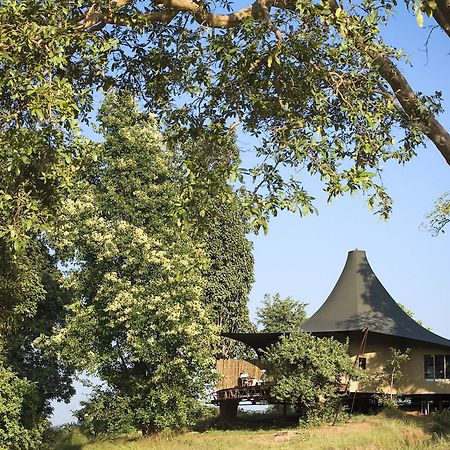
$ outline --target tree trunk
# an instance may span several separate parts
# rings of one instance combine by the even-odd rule
[[[220,403],[220,413],[219,418],[221,422],[231,422],[237,419],[237,411],[239,403],[239,400],[235,399],[229,399]]]
[[[141,426],[141,432],[143,436],[147,436],[151,434],[157,432],[153,423],[149,422],[150,423],[146,423]]]

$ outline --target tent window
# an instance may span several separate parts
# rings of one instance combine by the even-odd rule
[[[424,369],[425,379],[428,380],[433,380],[435,379],[434,368],[434,357],[431,355],[425,355],[424,358]]]
[[[450,355],[424,355],[424,376],[426,380],[450,380]]]
[[[435,355],[435,379],[436,379],[440,380],[445,379],[444,370],[444,355]]]
[[[366,358],[364,357],[359,357],[359,361],[358,362],[359,368],[363,369],[364,371],[366,368]]]

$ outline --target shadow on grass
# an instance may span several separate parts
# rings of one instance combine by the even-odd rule
[[[382,414],[389,419],[395,419],[401,421],[407,425],[411,425],[421,429],[424,433],[428,434],[432,434],[432,430],[434,421],[432,415],[423,415],[413,411],[406,411],[398,409],[392,408],[387,408],[382,411]]]
[[[245,412],[239,411],[238,416],[235,420],[229,421],[224,421],[219,418],[219,416],[210,417],[199,421],[197,423],[193,428],[194,431],[203,432],[213,430],[237,430],[241,431],[270,430],[278,430],[281,428],[297,428],[299,424],[299,415],[293,413],[289,414],[285,417],[279,412]]]
[[[59,444],[54,448],[57,450],[82,450],[83,448],[83,444]]]

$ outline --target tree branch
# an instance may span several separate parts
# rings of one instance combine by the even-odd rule
[[[448,1],[444,0],[436,0],[437,7],[433,11],[433,17],[446,34],[450,37],[450,5]]]
[[[387,57],[377,57],[374,60],[380,74],[388,83],[391,87],[395,96],[401,105],[406,114],[410,117],[415,117],[420,102],[406,79],[395,65]],[[433,115],[429,114],[421,121],[421,130],[435,145],[441,153],[445,160],[450,166],[450,135],[437,119]]]
[[[269,29],[274,32],[278,40],[283,40],[280,31],[271,24],[269,13],[271,7],[295,11],[296,7],[295,0],[273,0],[269,5],[266,0],[257,0],[252,4],[230,14],[218,14],[205,11],[204,7],[191,0],[155,0],[156,6],[164,10],[140,15],[145,22],[167,24],[180,12],[188,12],[199,24],[211,27],[224,29],[237,27],[244,19],[252,17],[258,20],[264,20],[267,24]],[[366,42],[362,38],[358,44],[358,40],[354,40],[360,51],[367,54],[373,58],[373,62],[379,73],[391,87],[393,93],[407,115],[412,119],[416,120],[418,116],[417,112],[421,103],[406,79],[400,71],[388,57],[378,54],[366,47]],[[421,130],[435,145],[450,166],[450,134],[431,113],[421,118]],[[99,29],[108,24],[127,26],[131,25],[131,20],[114,18],[114,14],[107,16],[93,5],[80,22],[79,28],[92,30]],[[446,0],[437,0],[437,7],[434,13],[436,21],[450,37],[450,8]],[[329,7],[334,14],[338,9],[345,13],[335,0],[328,0]],[[111,7],[122,7],[134,0],[114,0]],[[356,20],[351,15],[346,15],[348,21]],[[346,37],[342,29],[337,30]]]

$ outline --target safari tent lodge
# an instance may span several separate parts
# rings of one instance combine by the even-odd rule
[[[332,292],[317,312],[302,325],[302,330],[320,337],[331,337],[342,342],[349,340],[349,355],[361,368],[374,374],[379,372],[386,364],[391,354],[390,347],[404,351],[409,348],[410,359],[402,365],[403,383],[392,390],[392,386],[375,386],[369,382],[352,382],[348,385],[346,395],[354,403],[355,399],[363,404],[371,399],[376,392],[382,391],[397,394],[404,403],[426,412],[432,407],[450,405],[450,341],[424,328],[409,316],[394,300],[375,275],[363,250],[349,251],[345,266]],[[241,360],[221,360],[217,362],[217,370],[222,376],[214,396],[215,403],[219,404],[224,412],[236,409],[240,401],[249,400],[254,403],[268,401],[270,397],[269,389],[261,378],[264,373],[258,361],[252,362]],[[243,342],[255,350],[257,354],[277,341],[283,333],[224,333],[223,336]],[[253,382],[249,385],[243,387],[242,374]]]

